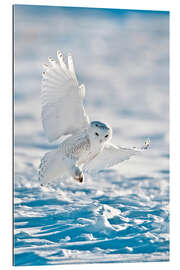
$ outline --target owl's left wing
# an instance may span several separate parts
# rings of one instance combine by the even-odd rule
[[[85,166],[85,170],[90,171],[98,171],[102,169],[111,167],[116,165],[124,161],[129,159],[131,157],[140,153],[145,150],[149,148],[150,142],[149,138],[141,148],[132,147],[134,148],[127,148],[118,146],[111,144],[106,144],[102,152],[91,161]]]
[[[57,55],[58,61],[55,61],[53,58],[49,57],[49,64],[44,66],[45,70],[42,74],[43,76],[41,88],[42,111],[41,112],[43,128],[47,137],[50,142],[54,141],[61,137],[65,135],[73,134],[79,130],[87,128],[89,125],[89,119],[86,113],[84,108],[83,101],[85,94],[85,89],[84,85],[79,85],[78,81],[76,77],[72,56],[69,53],[66,65],[63,59],[62,53],[58,50]]]

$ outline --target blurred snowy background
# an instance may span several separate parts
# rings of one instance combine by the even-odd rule
[[[169,12],[162,12],[98,9],[33,6],[16,5],[14,9],[14,71],[15,163],[14,196],[14,249],[16,265],[38,265],[47,264],[140,261],[163,261],[169,259],[169,137]],[[151,140],[151,149],[139,157],[134,158],[113,169],[102,171],[94,175],[86,175],[85,183],[81,185],[68,179],[48,188],[40,188],[37,175],[37,170],[40,159],[45,152],[57,146],[48,144],[42,128],[40,114],[40,100],[41,64],[46,63],[48,56],[56,57],[56,52],[59,48],[65,55],[70,51],[73,55],[77,76],[80,83],[84,83],[86,87],[85,108],[91,119],[109,123],[114,130],[112,142],[124,146],[141,146],[148,136]]]

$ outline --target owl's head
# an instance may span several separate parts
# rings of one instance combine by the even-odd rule
[[[112,138],[112,130],[108,125],[98,121],[92,121],[90,124],[90,135],[92,139],[100,143],[104,143],[108,141]]]

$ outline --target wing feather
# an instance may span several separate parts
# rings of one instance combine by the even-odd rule
[[[41,93],[42,109],[41,114],[43,127],[47,136],[49,141],[53,141],[64,135],[71,134],[81,129],[87,128],[89,124],[89,119],[85,111],[83,104],[83,98],[85,94],[85,90],[84,86],[79,86],[75,73],[72,56],[68,54],[68,69],[64,62],[62,54],[59,50],[57,53],[58,61],[56,61],[51,57],[48,58],[49,62],[48,65],[44,63],[43,67],[45,70],[42,74],[43,77],[41,85]]]
[[[68,65],[69,71],[70,71],[73,78],[77,83],[77,80],[74,67],[72,56],[70,53],[68,56]]]
[[[131,157],[140,153],[145,150],[149,148],[150,142],[149,138],[141,148],[132,147],[134,148],[128,148],[114,145],[109,143],[110,144],[106,144],[102,152],[86,165],[85,170],[90,171],[98,171],[102,169],[112,167],[124,161],[129,159]]]

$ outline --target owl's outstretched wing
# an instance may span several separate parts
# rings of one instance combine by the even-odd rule
[[[150,142],[149,138],[141,148],[132,147],[134,148],[127,148],[118,146],[111,144],[106,144],[102,152],[86,165],[85,170],[88,171],[98,171],[103,169],[106,168],[112,167],[124,161],[129,159],[131,157],[138,154],[143,151],[149,148]]]
[[[75,73],[72,57],[69,53],[68,58],[68,64],[66,65],[63,60],[63,56],[59,50],[57,53],[58,61],[57,63],[52,57],[49,57],[49,65],[43,65],[45,71],[41,74],[43,75],[41,91],[42,107],[41,115],[42,119],[43,128],[47,137],[50,142],[56,140],[60,137],[64,135],[71,134],[81,129],[88,127],[89,123],[89,119],[84,109],[83,102],[83,98],[85,95],[85,89],[84,85],[79,85]]]

